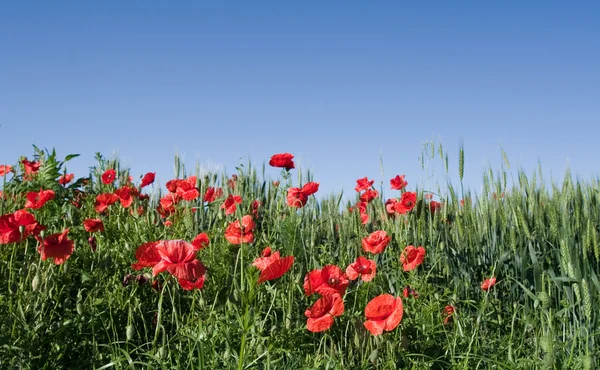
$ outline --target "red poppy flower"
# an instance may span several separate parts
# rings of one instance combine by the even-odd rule
[[[285,168],[287,172],[291,169],[295,168],[295,165],[292,159],[295,157],[291,154],[289,153],[279,153],[281,154],[276,154],[272,156],[269,162],[269,165],[274,167]]]
[[[408,245],[404,250],[400,257],[400,261],[403,265],[403,269],[405,272],[410,271],[421,265],[426,255],[426,250],[420,245],[417,249],[412,245]]]
[[[230,243],[235,244],[248,244],[254,242],[254,236],[253,231],[256,225],[251,216],[247,215],[242,217],[241,227],[239,220],[230,223],[225,232],[225,237]]]
[[[0,216],[0,244],[7,244],[19,242],[30,235],[39,235],[41,231],[45,229],[45,227],[38,224],[33,215],[24,210],[19,210],[14,213]],[[23,233],[21,233],[21,227],[23,227]]]
[[[360,213],[366,213],[368,203],[364,201],[360,201],[356,203],[355,206],[349,208],[349,211],[352,212],[356,209],[358,209]]]
[[[416,299],[417,297],[418,299],[418,293],[413,289],[409,286],[406,286],[403,291],[403,295],[406,299],[407,298],[411,296]]]
[[[123,208],[127,208],[131,206],[133,202],[132,192],[132,188],[128,186],[124,186],[114,191],[114,194],[118,196],[121,204]]]
[[[96,196],[95,207],[96,212],[101,213],[105,211],[108,207],[109,206],[113,204],[118,200],[119,200],[119,196],[116,195],[111,193],[104,193]]]
[[[391,179],[390,181],[391,189],[394,190],[401,190],[405,188],[408,184],[405,180],[405,175],[397,175],[397,176]]]
[[[396,213],[402,214],[406,213],[412,210],[414,207],[416,203],[416,193],[414,192],[406,192],[402,194],[402,195],[399,202],[398,202],[394,205]]]
[[[487,291],[496,284],[496,277],[492,277],[483,281],[481,285],[481,289],[485,291]]]
[[[400,297],[395,297],[389,294],[382,294],[372,299],[365,307],[365,315],[367,320],[364,324],[365,328],[370,331],[372,335],[379,335],[386,331],[390,331],[396,328],[401,322],[403,315],[403,305]]]
[[[361,191],[370,189],[373,185],[374,184],[374,180],[369,181],[367,177],[366,177],[356,180],[357,184],[355,188],[356,193],[357,192],[361,192]]]
[[[258,213],[259,209],[262,204],[260,201],[256,200],[255,199],[252,203],[252,213],[254,217],[254,218],[258,218]]]
[[[167,227],[172,227],[173,223],[171,220],[168,220],[164,222],[164,226]]]
[[[87,219],[83,221],[84,229],[88,232],[100,232],[104,231],[104,225],[101,219]]]
[[[9,165],[0,165],[0,176],[4,176],[11,172],[13,172],[13,167]]]
[[[221,197],[223,193],[223,192],[222,188],[218,188],[208,187],[206,190],[204,197],[204,201],[208,203],[214,202],[216,199]]]
[[[74,248],[74,242],[68,239],[67,236],[69,230],[67,227],[63,232],[49,235],[44,240],[37,236],[36,238],[40,243],[37,250],[41,255],[41,259],[45,260],[49,258],[53,258],[56,265],[61,264],[69,258],[73,252]]]
[[[310,182],[306,184],[301,188],[292,187],[288,189],[287,196],[288,205],[292,207],[299,208],[303,207],[307,202],[309,196],[317,192],[319,187],[319,183],[314,182]]]
[[[200,260],[194,260],[187,265],[188,275],[193,278],[182,279],[178,279],[178,282],[183,289],[185,290],[202,289],[205,282],[205,278],[206,268]]]
[[[307,329],[312,332],[321,332],[330,328],[334,322],[334,317],[338,317],[342,315],[344,311],[344,305],[343,300],[339,294],[332,294],[320,298],[310,307],[304,313],[307,318]]]
[[[116,171],[113,169],[108,169],[102,174],[101,179],[104,184],[110,184],[115,181],[116,177]]]
[[[398,199],[394,198],[389,198],[385,203],[386,213],[387,211],[388,216],[394,216],[395,214],[395,204],[398,203]]]
[[[369,215],[366,213],[361,213],[360,215],[361,219],[361,223],[364,225],[366,225],[369,221]]]
[[[161,241],[154,241],[152,242],[148,242],[143,244],[136,249],[135,255],[138,262],[131,265],[132,269],[139,270],[145,267],[154,267],[162,259],[156,247]]]
[[[446,305],[443,310],[442,313],[443,316],[445,316],[443,323],[445,325],[449,323],[450,322],[455,311],[455,308],[451,305]]]
[[[140,186],[142,188],[151,184],[155,181],[155,172],[147,172],[142,178]]]
[[[441,209],[442,205],[442,204],[436,201],[431,201],[429,205],[430,211],[433,214],[437,213],[435,212]]]
[[[153,266],[153,277],[166,270],[178,279],[189,279],[194,277],[189,274],[191,273],[188,269],[188,264],[196,259],[196,248],[188,242],[181,240],[166,240],[159,243],[154,247],[158,253],[161,259],[157,264]]]
[[[237,204],[241,204],[242,200],[241,196],[237,195],[234,195],[236,196],[230,194],[221,206],[221,209],[225,209],[225,214],[228,215],[235,213]]]
[[[61,176],[58,180],[58,183],[61,185],[65,186],[69,183],[74,179],[74,174],[70,173],[72,174],[65,174]]]
[[[269,265],[275,261],[280,259],[280,255],[279,251],[272,252],[271,248],[268,246],[263,249],[261,253],[261,257],[257,258],[253,261],[252,265],[262,271]]]
[[[26,196],[27,200],[24,208],[38,209],[42,207],[47,201],[54,199],[56,193],[52,190],[43,190],[41,188],[39,192],[28,192]]]
[[[304,286],[305,295],[308,296],[316,292],[322,295],[328,295],[336,293],[344,295],[349,282],[347,275],[337,266],[333,265],[328,265],[320,269],[316,269],[309,272],[304,279]]]
[[[199,192],[197,188],[196,189],[197,177],[195,176],[191,176],[186,179],[179,179],[171,180],[167,182],[166,186],[170,193],[175,193],[181,199],[188,201],[194,200],[200,196]]]
[[[210,241],[207,234],[203,232],[199,234],[198,234],[191,243],[194,247],[198,250],[202,249],[206,247],[210,244]]]
[[[378,197],[379,194],[377,190],[371,189],[367,189],[364,193],[360,195],[360,200],[367,203]]]
[[[356,260],[346,268],[346,274],[350,280],[355,280],[360,276],[363,281],[368,282],[372,280],[376,273],[376,262],[368,259],[360,255]]]
[[[23,164],[26,179],[27,178],[31,178],[31,174],[32,175],[38,172],[41,166],[40,162],[34,161],[32,162],[26,159],[24,159],[20,162]]]
[[[173,193],[167,194],[159,200],[159,205],[157,209],[160,215],[164,218],[170,215],[175,212],[175,205],[182,199],[178,195]]]
[[[389,243],[391,239],[384,230],[380,230],[372,233],[368,236],[362,239],[362,246],[364,251],[375,254],[378,254],[383,252]]]
[[[284,275],[291,267],[294,261],[294,256],[288,256],[280,258],[279,250],[272,254],[270,248],[268,247],[263,250],[262,257],[255,259],[252,265],[258,268],[261,272],[260,276],[257,282],[259,284],[267,281],[274,280]]]

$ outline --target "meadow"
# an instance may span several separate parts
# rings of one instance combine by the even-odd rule
[[[155,172],[131,179],[130,169],[98,153],[88,175],[79,178],[68,172],[69,163],[77,155],[58,156],[57,151],[35,148],[33,154],[0,166],[0,369],[594,369],[600,355],[599,297],[600,293],[600,185],[597,179],[585,183],[567,174],[559,184],[545,181],[541,167],[531,174],[513,170],[505,154],[500,169],[484,171],[480,195],[463,188],[465,152],[460,148],[454,168],[448,168],[449,156],[440,145],[428,143],[421,154],[424,172],[432,160],[442,164],[442,175],[433,186],[418,188],[418,181],[395,173],[379,184],[357,173],[354,200],[343,204],[343,196],[319,194],[319,179],[295,167],[291,153],[276,153],[258,168],[251,163],[239,164],[234,174],[189,172],[175,156],[175,176],[163,190],[155,182]],[[450,172],[458,173],[459,184],[450,183]],[[277,169],[275,178],[265,176],[272,167]]]

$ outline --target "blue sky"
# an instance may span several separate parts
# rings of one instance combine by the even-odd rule
[[[136,175],[155,170],[162,184],[173,177],[173,153],[180,152],[189,169],[198,161],[209,167],[218,165],[233,173],[237,164],[250,158],[259,167],[274,153],[292,152],[299,167],[310,169],[321,184],[320,195],[342,190],[351,195],[357,178],[367,176],[385,184],[396,174],[406,174],[410,188],[421,183],[422,171],[418,160],[423,141],[436,139],[449,151],[451,175],[456,178],[459,143],[463,140],[466,153],[465,184],[479,190],[486,162],[498,170],[502,161],[499,147],[504,147],[514,167],[532,171],[540,160],[546,173],[561,178],[568,164],[583,180],[598,174],[600,125],[600,3],[534,2],[430,2],[417,5],[396,1],[364,2],[191,2],[106,1],[100,2],[5,2],[0,8],[0,163],[14,164],[20,155],[32,155],[32,144],[49,148],[56,147],[59,154],[80,153],[69,169],[83,176],[94,162],[94,153],[118,154]],[[280,171],[267,168],[267,173],[276,179]],[[444,181],[440,165],[436,166],[439,181]],[[380,156],[386,173],[381,175]]]

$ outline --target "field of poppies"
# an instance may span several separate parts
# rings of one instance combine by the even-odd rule
[[[152,172],[134,179],[117,159],[107,159],[98,153],[88,175],[69,174],[69,164],[77,155],[58,156],[56,152],[34,147],[34,154],[0,166],[0,369],[550,369],[594,369],[600,355],[599,295],[600,291],[600,182],[573,181],[569,173],[559,184],[545,182],[541,168],[531,174],[513,173],[506,155],[498,171],[485,171],[481,195],[463,189],[464,151],[460,148],[454,173],[442,146],[426,143],[420,158],[425,172],[429,163],[440,162],[445,172],[436,184],[422,184],[399,173],[378,184],[358,173],[352,202],[342,205],[342,195],[319,194],[319,180],[295,167],[292,153],[275,154],[261,167],[241,163],[234,173],[188,173],[176,156],[174,178],[160,187]],[[453,187],[448,178],[456,172],[461,183]]]

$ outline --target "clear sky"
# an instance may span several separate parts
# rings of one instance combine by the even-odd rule
[[[57,150],[59,154],[80,153],[69,169],[83,176],[94,162],[94,153],[118,154],[136,175],[155,170],[162,184],[173,177],[173,153],[181,152],[189,169],[198,161],[209,167],[221,166],[232,174],[237,164],[249,158],[259,166],[274,153],[292,152],[299,167],[310,169],[321,186],[320,194],[342,190],[352,194],[356,179],[365,176],[385,183],[396,174],[406,174],[410,188],[421,182],[420,152],[423,140],[439,139],[449,152],[451,170],[456,177],[459,143],[464,141],[466,155],[465,182],[471,189],[479,189],[486,162],[499,169],[501,163],[500,146],[506,150],[513,166],[533,171],[539,159],[547,173],[561,178],[568,162],[573,172],[585,179],[600,173],[600,2],[518,1],[487,2],[475,1],[402,2],[288,1],[96,1],[20,1],[0,4],[0,163],[14,164],[20,155],[33,155],[32,144]],[[267,172],[275,179],[280,171],[268,168]],[[383,158],[385,176],[381,175],[379,157]]]

